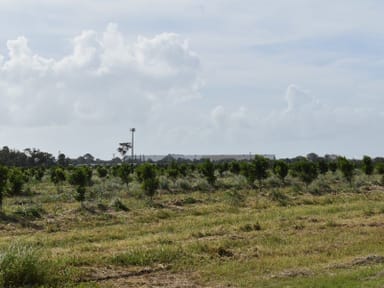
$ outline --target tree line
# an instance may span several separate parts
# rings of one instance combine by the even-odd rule
[[[119,178],[122,184],[128,186],[133,180],[139,183],[144,194],[151,199],[160,188],[165,189],[161,184],[161,177],[168,179],[175,182],[179,179],[190,177],[200,177],[206,180],[212,191],[219,188],[217,184],[217,179],[226,175],[241,175],[247,182],[247,188],[262,191],[264,187],[264,181],[271,175],[277,176],[282,187],[286,184],[286,177],[290,175],[300,180],[306,188],[321,175],[328,173],[335,173],[338,169],[345,180],[351,186],[357,170],[367,175],[377,174],[384,175],[384,161],[379,161],[368,156],[364,156],[362,160],[351,160],[344,157],[333,158],[308,156],[290,159],[270,160],[261,156],[256,156],[250,161],[227,161],[213,162],[208,159],[204,159],[200,161],[177,161],[170,159],[156,163],[148,163],[135,164],[121,163],[117,165],[72,165],[62,157],[57,160],[43,152],[36,150],[27,151],[29,156],[25,158],[21,157],[16,151],[2,148],[0,155],[8,154],[9,158],[0,158],[0,209],[2,205],[4,196],[12,197],[25,193],[24,184],[49,181],[59,188],[61,184],[66,183],[72,186],[75,192],[75,199],[79,201],[82,207],[85,200],[87,189],[92,186],[94,177],[98,177],[103,182],[109,178]],[[24,163],[19,159],[24,159],[27,166],[9,165],[9,159],[17,159],[18,163]],[[35,156],[38,160],[30,161]]]

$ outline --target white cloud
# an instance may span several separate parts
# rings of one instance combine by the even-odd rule
[[[92,125],[111,123],[121,120],[132,123],[142,122],[151,117],[150,112],[158,105],[186,100],[198,96],[201,83],[199,76],[199,58],[190,48],[187,41],[178,35],[167,33],[157,35],[152,38],[139,37],[135,43],[128,43],[116,24],[109,24],[103,33],[87,30],[72,39],[73,52],[59,59],[49,59],[34,53],[29,47],[26,37],[21,37],[7,42],[8,54],[0,63],[0,95],[2,114],[0,120],[2,125],[14,124],[25,126],[65,125],[73,123]]]
[[[285,99],[287,102],[287,107],[286,112],[289,113],[294,113],[299,111],[304,110],[312,112],[313,108],[314,110],[318,104],[318,100],[311,96],[308,92],[303,90],[295,85],[291,84],[292,85],[289,85],[286,92]]]

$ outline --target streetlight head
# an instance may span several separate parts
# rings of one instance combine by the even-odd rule
[[[131,128],[130,130],[131,132],[135,132],[136,129],[135,128]]]

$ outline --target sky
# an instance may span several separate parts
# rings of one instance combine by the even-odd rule
[[[131,141],[130,128],[135,127],[135,154],[274,154],[279,158],[315,153],[319,155],[337,154],[360,159],[363,155],[384,156],[382,125],[384,118],[384,17],[384,2],[380,0],[166,0],[76,0],[0,0],[0,145],[16,149],[35,148],[57,155],[59,151],[72,158],[90,153],[97,158],[110,159],[117,151],[118,143]]]

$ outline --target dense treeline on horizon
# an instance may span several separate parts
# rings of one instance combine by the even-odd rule
[[[123,157],[123,159],[116,157],[110,160],[103,160],[96,158],[89,153],[83,155],[76,158],[69,158],[64,153],[60,153],[57,158],[50,153],[34,148],[26,148],[22,151],[12,149],[7,146],[3,146],[0,150],[0,165],[15,167],[50,167],[58,165],[63,167],[71,165],[112,165],[130,162],[130,157]],[[289,163],[297,162],[305,159],[314,162],[325,162],[329,163],[336,160],[342,156],[326,154],[322,157],[314,153],[310,153],[305,156],[298,156],[291,158],[285,158],[279,159]],[[191,160],[179,158],[175,158],[171,155],[167,155],[161,160],[155,162],[161,166],[172,162],[183,163],[199,163],[204,161],[206,159],[203,158],[199,160]],[[213,161],[217,163],[236,162],[247,162],[250,160],[236,160],[229,158],[223,160]],[[384,162],[384,157],[376,157],[371,159],[374,164]],[[351,161],[358,167],[362,164],[362,159],[348,159]],[[135,163],[144,162],[153,162],[152,160],[142,161],[135,159]]]

